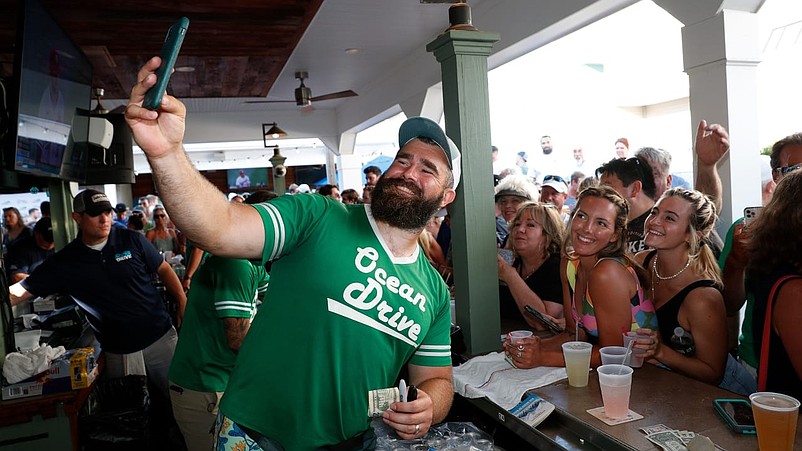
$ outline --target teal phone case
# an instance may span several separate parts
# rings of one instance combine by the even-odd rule
[[[161,66],[156,70],[157,82],[146,92],[143,104],[144,107],[151,110],[155,110],[159,108],[171,76],[181,47],[189,25],[189,19],[184,16],[171,25],[168,31],[163,44],[160,55],[162,62]]]

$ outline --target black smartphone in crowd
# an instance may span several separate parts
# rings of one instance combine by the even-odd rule
[[[189,19],[184,16],[171,25],[164,40],[160,55],[162,61],[160,67],[156,70],[157,82],[146,92],[143,104],[145,108],[152,110],[158,109],[160,105],[170,79],[172,72],[189,25]]]
[[[523,308],[529,313],[534,316],[546,325],[550,330],[556,334],[563,332],[563,328],[562,328],[557,324],[547,318],[540,312],[535,309],[529,305],[527,305]]]
[[[751,404],[748,400],[742,399],[732,399],[721,398],[713,400],[713,404],[716,411],[733,431],[743,434],[752,435],[756,434],[755,424]]]

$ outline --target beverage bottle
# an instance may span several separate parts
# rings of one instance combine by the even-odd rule
[[[695,343],[689,331],[685,331],[682,327],[678,326],[674,329],[674,333],[671,338],[671,345],[674,350],[684,355],[690,356],[695,353]]]

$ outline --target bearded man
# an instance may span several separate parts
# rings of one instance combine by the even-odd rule
[[[136,140],[146,154],[163,201],[189,239],[214,255],[272,261],[271,281],[261,307],[242,346],[219,410],[216,449],[232,449],[255,442],[262,449],[372,449],[375,441],[368,414],[368,392],[392,386],[406,363],[411,383],[418,388],[417,400],[391,403],[381,416],[404,440],[424,436],[432,424],[444,420],[453,397],[450,345],[450,313],[448,289],[416,243],[418,236],[434,213],[453,201],[459,177],[459,150],[435,122],[421,117],[407,119],[399,130],[400,149],[393,163],[376,184],[371,205],[347,205],[324,196],[308,195],[283,196],[261,205],[230,204],[191,164],[182,146],[186,107],[168,94],[157,111],[141,107],[145,92],[156,82],[155,70],[161,62],[157,56],[141,68],[125,114]],[[323,259],[326,271],[314,270]]]

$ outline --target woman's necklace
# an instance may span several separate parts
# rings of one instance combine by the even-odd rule
[[[519,274],[524,281],[526,280],[543,265],[543,261],[541,261],[535,265],[534,266],[531,270],[525,273],[524,272],[525,264],[522,259],[521,261],[521,265],[519,269]]]
[[[657,269],[657,265],[658,257],[656,254],[652,265],[654,273],[658,280],[662,281],[674,279],[683,273],[689,267],[690,263],[690,256],[688,259],[684,267],[674,274],[669,276],[664,276],[666,277],[660,275]]]

